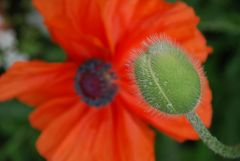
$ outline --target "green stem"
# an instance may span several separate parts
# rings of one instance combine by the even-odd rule
[[[240,157],[240,145],[234,146],[229,146],[225,145],[219,141],[216,137],[212,136],[212,135],[202,122],[198,115],[193,111],[186,114],[186,116],[196,131],[199,135],[203,142],[212,150],[217,154],[218,154],[224,157],[234,159]]]

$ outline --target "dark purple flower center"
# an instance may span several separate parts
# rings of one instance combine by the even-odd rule
[[[111,70],[111,65],[101,60],[95,59],[91,59],[82,64],[78,69],[75,81],[75,87],[78,94],[82,97],[83,101],[84,101],[91,106],[99,107],[107,104],[112,101],[113,98],[116,94],[118,87],[116,83],[115,82],[116,78],[116,74]]]

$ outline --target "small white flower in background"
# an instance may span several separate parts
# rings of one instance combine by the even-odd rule
[[[8,50],[16,46],[16,36],[14,31],[10,29],[5,30],[1,29],[0,30],[0,48],[3,50]]]
[[[2,16],[0,14],[0,26],[3,26],[4,22],[4,20]]]
[[[28,14],[26,18],[26,22],[31,25],[36,27],[41,30],[43,34],[44,32],[44,34],[49,35],[48,31],[43,22],[43,18],[35,9],[33,10]]]
[[[0,58],[0,66],[2,66],[6,69],[8,68],[17,61],[25,61],[29,59],[27,55],[24,54],[19,52],[16,48],[17,42],[16,35],[14,31],[15,30],[4,28],[5,24],[3,17],[0,14],[0,54],[2,54]]]
[[[17,52],[19,51],[13,50],[14,51],[8,50],[10,51],[5,52],[5,54],[3,58],[4,63],[4,67],[7,68],[8,68],[14,64],[15,62],[20,61],[25,61],[29,59],[27,55],[22,53]]]

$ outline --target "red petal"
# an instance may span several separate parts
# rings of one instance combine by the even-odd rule
[[[42,155],[48,159],[54,161],[64,160],[65,161],[77,161],[81,160],[88,161],[96,160],[103,161],[154,161],[153,133],[147,126],[117,103],[116,102],[113,106],[99,109],[93,108],[89,108],[80,116],[80,112],[72,111],[70,116],[65,115],[64,119],[55,120],[46,130],[44,130],[38,142],[37,146]]]
[[[75,63],[80,64],[87,59],[100,58],[104,60],[108,60],[111,55],[110,54],[110,50],[103,46],[102,42],[97,38],[95,37],[90,37],[86,35],[82,34],[78,34],[66,33],[64,31],[56,29],[52,29],[52,34],[54,38],[57,42],[61,44],[62,48],[65,49],[66,52],[70,61],[77,62]],[[75,36],[73,37],[70,36]]]
[[[73,86],[73,82],[75,74],[77,68],[74,64],[62,63],[50,63],[38,62],[19,62],[15,64],[4,74],[0,78],[0,101],[5,101],[16,97],[23,101],[32,105],[35,105],[49,98],[61,96],[66,95],[73,95],[75,94]],[[39,97],[33,97],[37,95]]]
[[[117,157],[118,158],[122,158],[118,160],[121,161],[154,161],[155,159],[154,148],[154,135],[151,129],[137,117],[126,110],[126,109],[119,98],[118,100],[118,104],[114,108],[116,109],[114,117],[116,120],[116,125],[115,123],[116,131],[116,137],[118,142],[116,143],[117,149],[116,159],[113,159],[118,161]]]
[[[48,159],[52,157],[56,150],[61,144],[64,140],[69,134],[70,131],[77,125],[80,120],[84,115],[86,111],[86,107],[79,103],[71,107],[69,107],[69,109],[57,118],[53,119],[52,122],[48,122],[50,123],[44,130],[37,142],[37,147],[39,151],[40,154]],[[34,122],[38,120],[33,120]],[[64,152],[62,155],[64,156]]]
[[[99,4],[104,25],[108,40],[109,40],[110,48],[113,51],[115,51],[115,46],[119,39],[131,23],[131,20],[135,10],[135,8],[139,0],[97,0]]]
[[[97,48],[108,50],[105,54],[107,54],[109,51],[114,52],[117,43],[119,39],[123,34],[131,23],[132,18],[137,4],[139,0],[81,0],[73,0],[69,1],[59,0],[33,0],[34,3],[44,17],[46,24],[54,38],[68,53],[71,58],[84,56],[86,52],[91,55],[96,53],[92,52],[92,47]],[[89,45],[82,45],[87,44]]]
[[[61,45],[66,51],[69,57],[73,60],[77,60],[77,62],[90,56],[95,56],[95,54],[104,54],[108,53],[107,48],[107,42],[103,25],[102,21],[100,17],[100,12],[96,2],[92,0],[73,0],[69,1],[59,0],[33,0],[33,2],[39,10],[43,16],[46,24],[55,41]]]
[[[39,129],[43,130],[44,129],[52,122],[56,119],[61,115],[67,111],[71,109],[71,107],[79,101],[79,97],[75,96],[76,97],[71,96],[73,97],[64,97],[56,98],[52,100],[46,102],[40,106],[35,109],[34,112],[31,113],[30,118],[31,125],[36,128]]]
[[[69,1],[65,1],[65,17],[69,18],[79,33],[93,37],[98,38],[101,42],[103,44],[107,47],[107,41],[105,33],[104,25],[101,16],[101,12],[97,3],[97,0],[73,0]],[[49,0],[47,1],[51,1],[53,0]],[[82,35],[78,35],[78,36],[82,36]]]
[[[154,109],[143,103],[142,103],[137,99],[140,99],[132,96],[132,95],[122,91],[121,95],[122,97],[122,101],[125,102],[127,108],[128,108],[134,112],[140,117],[145,120],[150,124],[157,128],[160,131],[178,141],[193,140],[199,139],[197,134],[190,124],[188,120],[183,116],[171,116],[161,113],[161,112]],[[197,112],[200,117],[206,126],[209,127],[211,123],[212,114],[211,101],[212,98],[210,89],[207,82],[206,84],[205,82],[205,87],[203,92],[202,93],[202,98],[201,102],[198,106],[197,108]]]
[[[206,41],[202,35],[197,28],[197,26],[199,19],[195,14],[192,8],[180,2],[170,4],[170,3],[163,2],[159,1],[157,5],[160,8],[153,10],[147,10],[149,14],[146,13],[138,15],[137,12],[135,18],[137,19],[133,18],[130,29],[126,33],[122,38],[119,43],[117,54],[115,61],[120,65],[127,59],[129,59],[129,52],[134,48],[140,48],[141,42],[146,40],[150,36],[158,34],[165,34],[174,41],[176,41],[181,47],[187,51],[189,55],[200,62],[204,62],[211,49],[206,45]],[[154,8],[150,4],[150,9]],[[136,8],[136,12],[139,10]]]

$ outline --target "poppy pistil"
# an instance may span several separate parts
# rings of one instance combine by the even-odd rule
[[[118,87],[115,82],[116,78],[116,73],[111,70],[111,64],[108,63],[98,59],[92,59],[83,63],[78,69],[75,79],[75,88],[77,92],[86,103],[91,106],[98,107],[105,105],[111,102],[114,96],[116,95]]]

